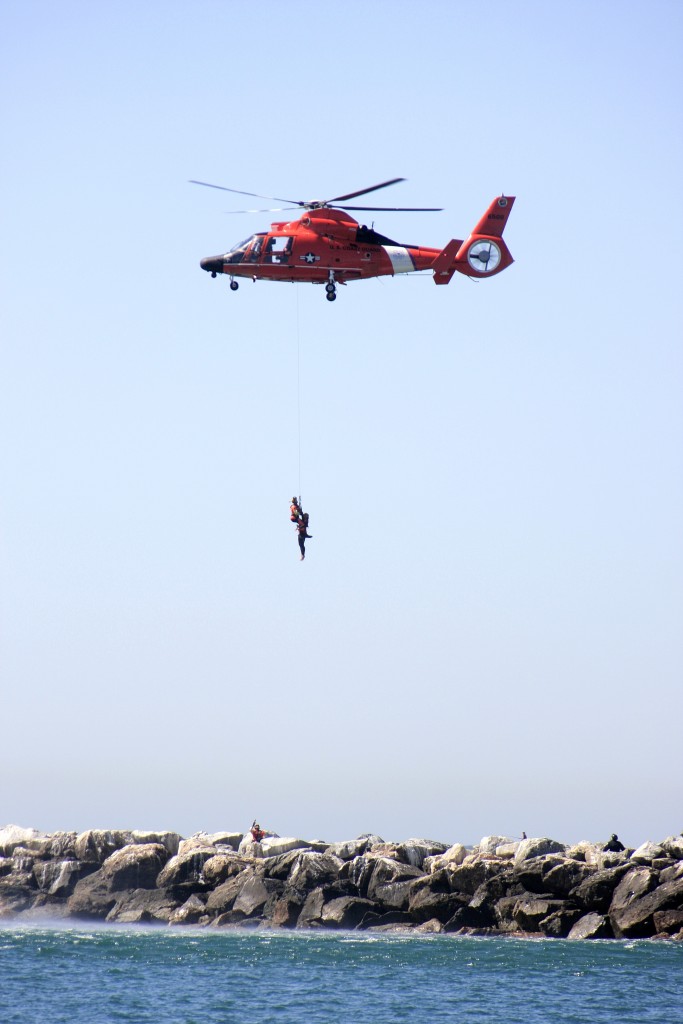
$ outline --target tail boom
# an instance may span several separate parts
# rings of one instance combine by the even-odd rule
[[[432,266],[435,284],[448,284],[455,271],[476,278],[490,277],[509,267],[514,260],[506,244],[501,238],[516,197],[501,196],[494,199],[466,241],[452,239],[436,258]]]

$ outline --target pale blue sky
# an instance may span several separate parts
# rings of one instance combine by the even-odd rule
[[[616,830],[631,844],[681,830],[683,545],[680,189],[683,8],[679,2],[471,3],[36,3],[3,4],[0,71],[3,100],[1,458],[1,820],[48,829],[98,827],[245,829],[255,816],[280,833],[339,839],[365,832],[472,842],[488,832],[599,839]],[[241,198],[189,185],[191,177],[258,193],[310,198],[350,191],[396,176],[409,179],[382,196],[382,205],[443,206],[443,214],[376,214],[377,230],[402,241],[437,246],[468,233],[495,194],[518,196],[505,236],[517,262],[494,280],[435,288],[429,276],[357,283],[328,304],[320,287],[244,283],[236,294],[200,270],[198,261],[269,225],[269,216],[231,215]],[[302,495],[314,538],[301,565],[287,500],[298,488],[297,335],[301,351]]]

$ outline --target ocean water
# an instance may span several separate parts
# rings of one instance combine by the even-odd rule
[[[683,1021],[683,944],[668,942],[593,942],[344,933],[272,933],[105,926],[101,928],[6,928],[0,931],[0,1024],[109,1024],[114,1021],[129,1024],[227,1024],[258,1021],[294,1024],[429,1022],[457,1022],[461,1024],[666,1024]]]

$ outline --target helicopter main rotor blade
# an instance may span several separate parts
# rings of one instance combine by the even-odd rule
[[[245,195],[258,198],[262,198],[281,202],[290,203],[295,206],[305,206],[306,204],[302,201],[291,200],[278,197],[266,196],[259,194],[234,189],[210,183],[190,179],[188,183],[192,183],[225,191],[237,194]]]
[[[399,212],[441,212],[444,208],[416,208],[394,207],[378,207],[338,205],[335,204],[335,208],[339,209],[355,211],[370,211]]]
[[[406,180],[407,179],[399,177],[384,182],[361,190],[338,196],[326,201],[328,203],[333,203],[346,200],[351,199],[364,194],[387,187]]]

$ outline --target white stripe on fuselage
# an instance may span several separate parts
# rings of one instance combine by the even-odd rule
[[[414,264],[408,250],[404,247],[384,245],[383,248],[391,260],[394,274],[411,272],[415,270]]]

